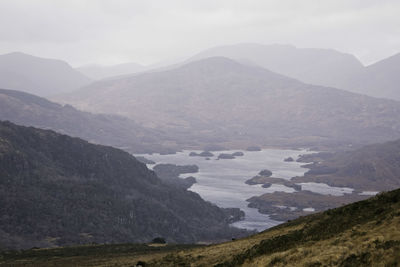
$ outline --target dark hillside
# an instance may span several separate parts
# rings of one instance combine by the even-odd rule
[[[111,147],[90,144],[80,139],[58,134],[52,131],[23,127],[7,122],[0,122],[0,247],[28,248],[35,246],[41,247],[87,243],[146,242],[161,235],[169,242],[178,242],[182,243],[228,239],[233,235],[240,235],[241,231],[228,227],[228,223],[235,220],[233,214],[240,214],[235,210],[224,210],[202,200],[197,194],[162,183],[154,173],[128,153]]]

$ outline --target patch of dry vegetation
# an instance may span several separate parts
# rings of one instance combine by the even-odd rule
[[[294,221],[281,225],[249,238],[206,248],[201,248],[178,254],[171,254],[163,259],[152,262],[156,266],[173,266],[178,263],[184,266],[289,266],[363,266],[378,265],[397,266],[400,260],[400,190],[378,195],[373,198],[322,213],[300,218]]]

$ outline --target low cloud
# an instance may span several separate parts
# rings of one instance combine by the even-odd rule
[[[40,56],[64,59],[74,65],[93,63],[111,64],[129,61],[150,64],[162,60],[186,57],[212,46],[246,42],[270,44],[275,43],[293,44],[299,47],[312,47],[331,48],[354,54],[365,63],[370,63],[398,52],[400,45],[400,1],[330,0],[325,1],[307,0],[302,1],[286,0],[219,1],[214,0],[194,1],[183,0],[167,1],[143,1],[121,0],[112,1],[98,0],[75,0],[71,1],[51,0],[3,0],[0,4],[0,53],[20,51]]]

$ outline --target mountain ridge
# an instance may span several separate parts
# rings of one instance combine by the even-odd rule
[[[366,66],[361,63],[354,55],[337,51],[333,49],[309,48],[297,48],[291,45],[286,45],[274,44],[270,45],[256,44],[237,44],[213,47],[203,51],[191,57],[186,61],[191,61],[214,56],[225,56],[245,63],[257,65],[273,71],[299,80],[303,82],[318,85],[338,88],[357,93],[364,94],[375,97],[400,100],[400,94],[397,86],[400,82],[396,71],[400,68],[399,53],[393,55]]]
[[[93,112],[112,113],[132,118],[149,127],[162,128],[177,134],[194,136],[193,141],[199,141],[198,138],[205,138],[211,142],[228,143],[235,140],[244,147],[250,145],[250,138],[261,145],[283,144],[297,146],[308,146],[344,143],[351,144],[391,140],[399,137],[400,121],[395,114],[400,111],[400,102],[369,97],[338,89],[306,84],[287,77],[256,66],[248,66],[223,57],[215,57],[189,63],[174,69],[164,71],[145,73],[109,81],[97,82],[71,94],[58,97],[56,100],[71,104],[81,109]]]
[[[131,120],[120,116],[103,114],[93,114],[86,112],[80,111],[69,105],[61,105],[40,97],[20,91],[0,89],[0,120],[8,120],[18,124],[54,130],[58,132],[82,138],[91,141],[91,142],[123,148],[128,151],[137,153],[152,152],[166,152],[177,148],[162,145],[163,142],[168,142],[169,140],[173,143],[173,138],[162,132],[143,127]]]
[[[20,52],[11,53],[0,55],[0,88],[8,88],[16,90],[21,90],[30,93],[37,94],[43,96],[54,95],[71,91],[85,85],[89,84],[91,80],[87,77],[72,68],[69,64],[62,60],[43,58],[34,56]]]
[[[287,45],[275,44],[267,45],[252,43],[244,43],[230,45],[213,47],[199,53],[188,59],[188,61],[198,60],[205,57],[220,56],[225,56],[237,60],[248,60],[259,66],[280,74],[291,77],[306,83],[334,87],[341,87],[335,82],[339,77],[351,75],[360,71],[363,67],[362,63],[353,55],[332,49],[314,48],[298,48],[292,45]]]

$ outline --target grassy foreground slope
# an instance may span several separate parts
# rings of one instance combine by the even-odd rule
[[[118,251],[118,247],[123,245],[86,247],[87,251],[98,249],[97,254],[89,253],[74,255],[68,252],[73,248],[41,250],[32,250],[21,252],[3,253],[0,259],[0,265],[27,266],[39,265],[44,266],[62,265],[99,266],[134,266],[139,261],[145,261],[147,266],[278,266],[398,266],[400,262],[400,189],[394,191],[383,193],[369,199],[324,212],[300,218],[247,238],[221,244],[199,247],[175,247],[171,245],[156,249],[146,245],[131,245],[131,251],[127,250],[123,253],[106,253],[112,250]]]

